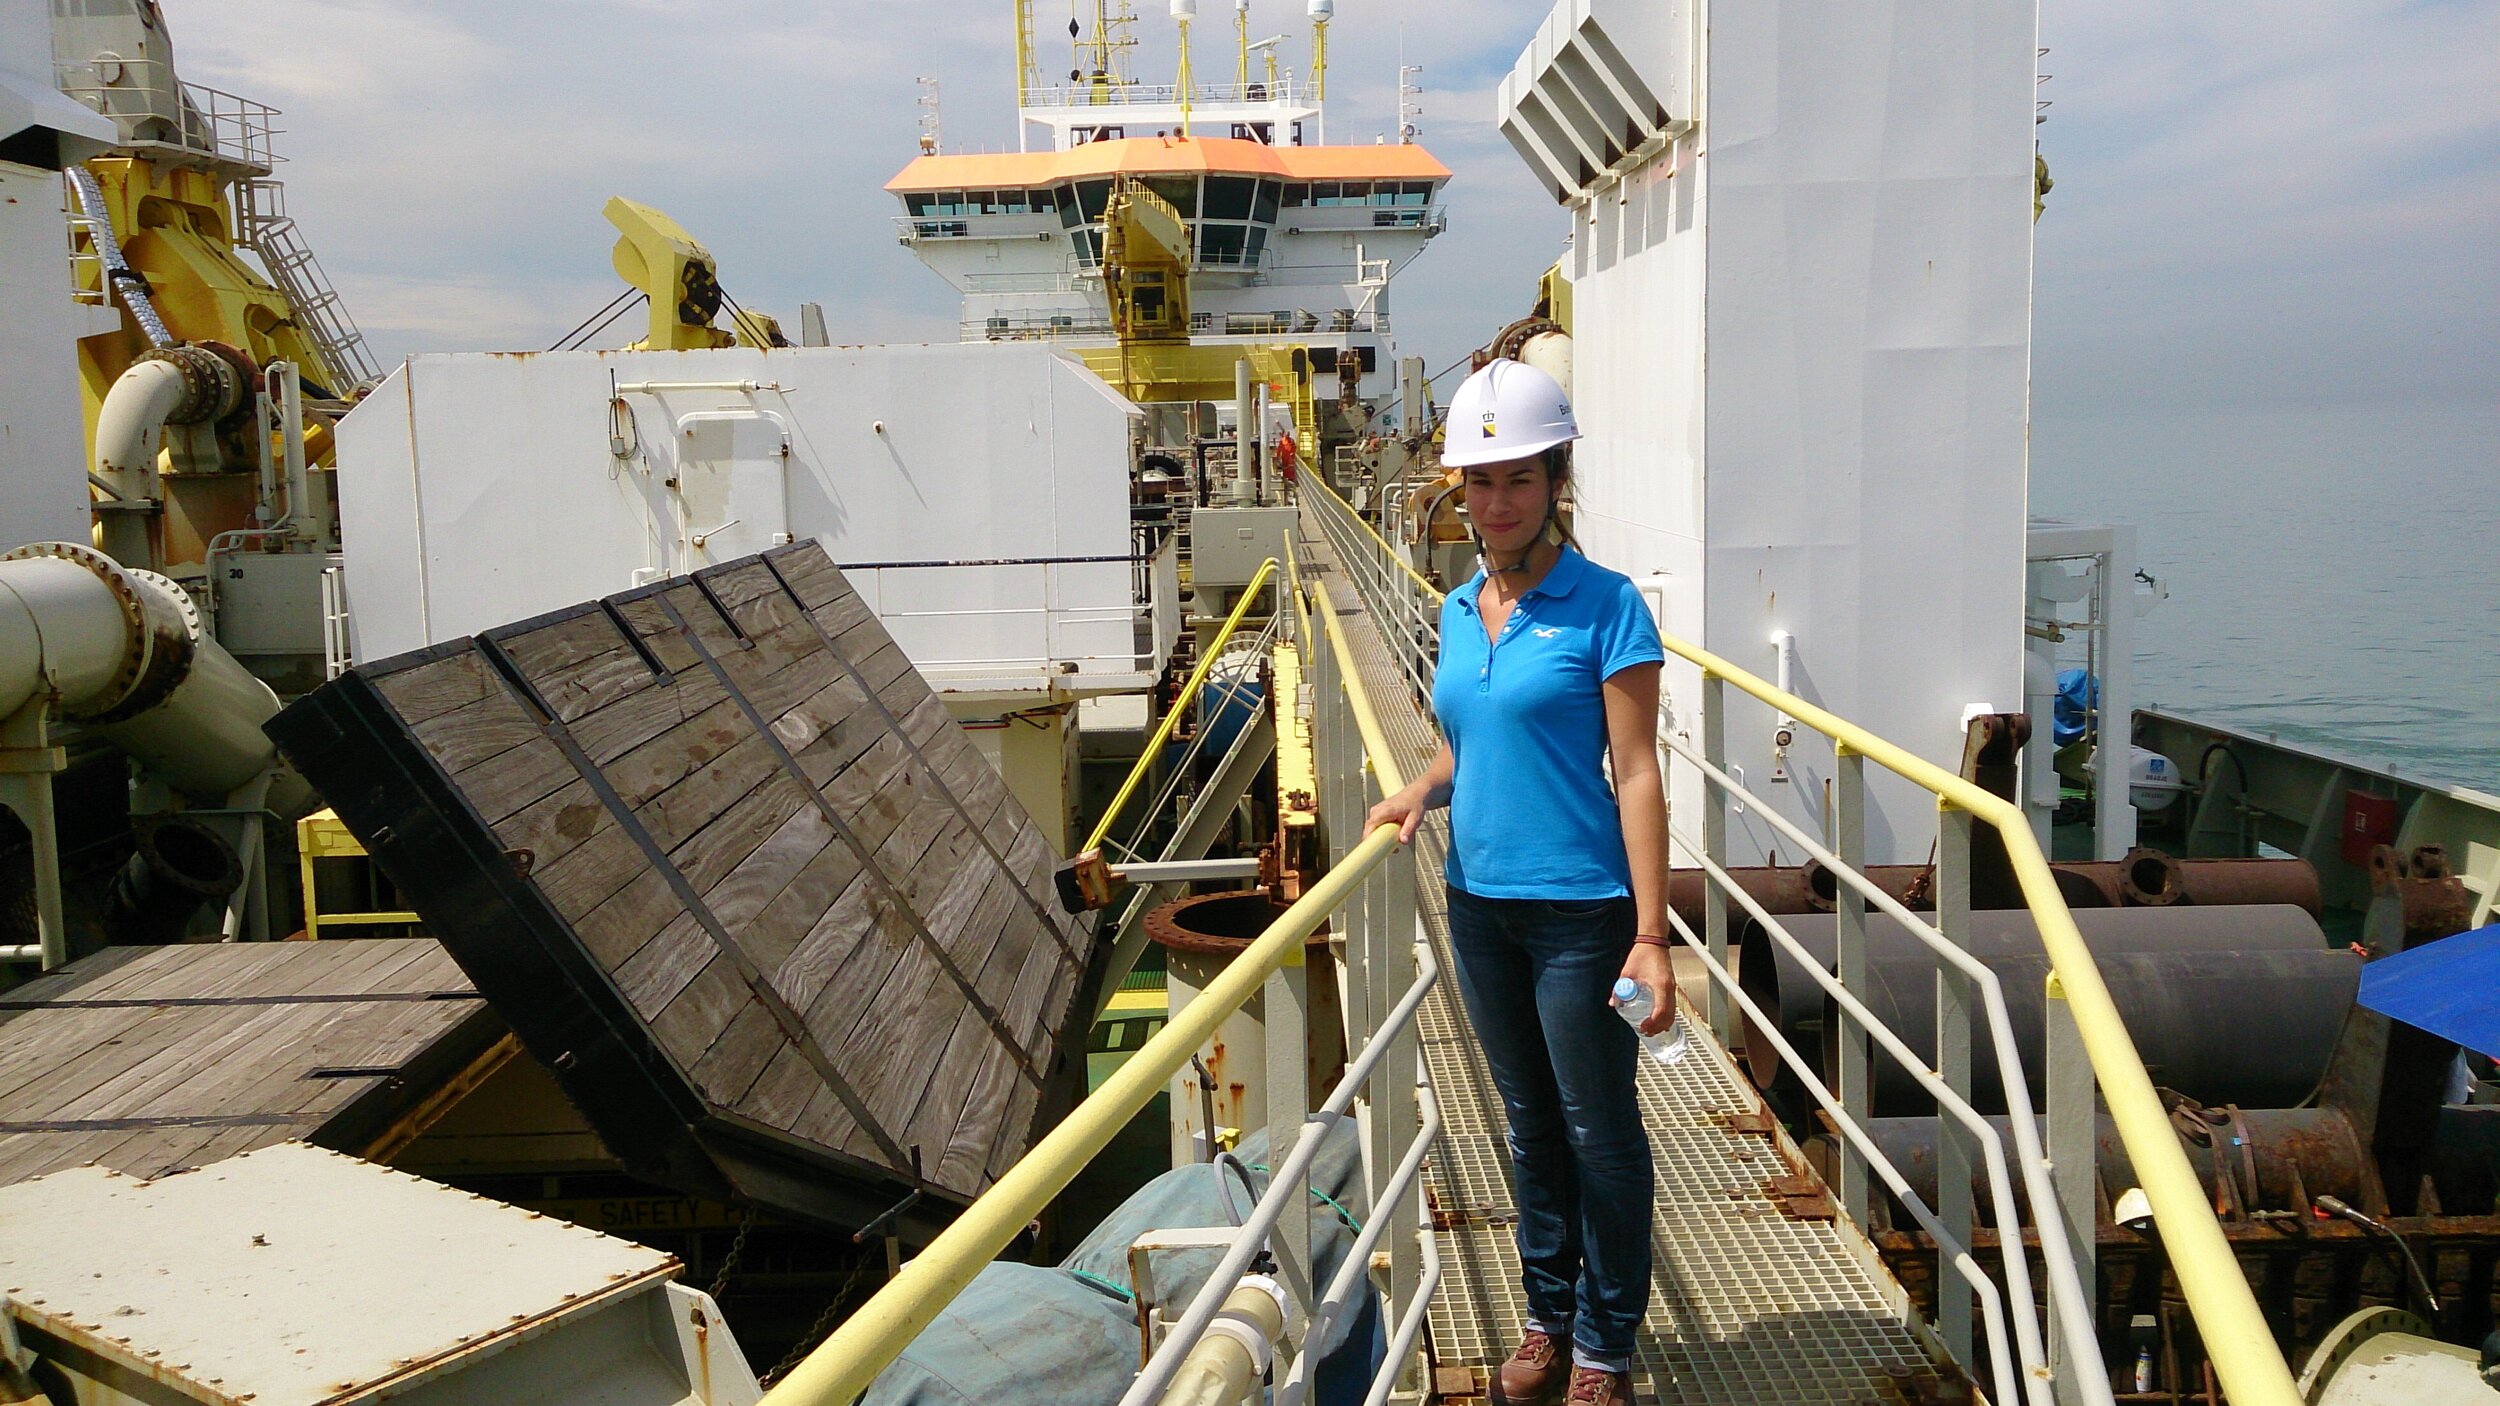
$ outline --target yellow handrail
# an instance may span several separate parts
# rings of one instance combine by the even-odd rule
[[[1344,635],[1338,613],[1323,584],[1320,588],[1323,606],[1319,612],[1340,677],[1355,705],[1351,710],[1364,748],[1366,765],[1372,770],[1384,796],[1399,791],[1406,782],[1354,666],[1352,649]]]
[[[765,1406],[848,1406],[1115,1136],[1243,1003],[1389,855],[1398,849],[1394,824],[1377,827],[1232,961],[1200,995],[1172,1014],[1167,1024],[837,1329],[762,1399]],[[1382,734],[1333,611],[1325,613],[1338,672],[1367,748]],[[1384,785],[1394,788],[1398,768],[1383,750],[1374,754]]]
[[[1329,499],[1370,538],[1380,551],[1392,561],[1421,589],[1436,602],[1445,598],[1446,593],[1434,586],[1409,563],[1405,557],[1344,500],[1315,475],[1304,475],[1297,479],[1297,485],[1315,488]]]
[[[1242,622],[1278,561],[1272,556],[1262,562],[1232,612],[1208,646],[1091,834],[1079,848],[1080,853],[1096,850],[1106,838],[1121,811],[1143,781],[1188,703],[1196,696],[1223,649]]]
[[[1998,830],[2101,1089],[2141,1187],[2151,1202],[2163,1244],[2227,1397],[2242,1406],[2298,1406],[2300,1399],[2292,1377],[2200,1184],[2177,1141],[2176,1134],[2026,819],[2017,806],[1672,634],[1663,636],[1665,649],[1928,791]]]

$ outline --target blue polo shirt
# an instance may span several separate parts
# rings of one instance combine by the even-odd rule
[[[1456,758],[1447,882],[1479,897],[1579,900],[1627,896],[1630,877],[1619,812],[1604,770],[1608,739],[1600,683],[1625,668],[1664,660],[1657,629],[1633,582],[1567,547],[1542,581],[1517,601],[1498,639],[1488,643],[1477,599],[1486,577],[1481,570],[1444,600],[1433,704],[1439,725]]]

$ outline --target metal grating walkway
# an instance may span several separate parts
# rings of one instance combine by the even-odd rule
[[[1642,1062],[1639,1091],[1658,1173],[1652,1223],[1655,1268],[1651,1305],[1636,1352],[1635,1385],[1647,1403],[1744,1403],[1875,1403],[1917,1399],[1918,1380],[1935,1373],[1904,1319],[1900,1293],[1853,1233],[1831,1222],[1788,1220],[1761,1185],[1789,1170],[1765,1136],[1730,1132],[1713,1116],[1759,1109],[1750,1087],[1701,1023],[1688,1019],[1688,1056],[1670,1069]],[[1434,1362],[1441,1368],[1473,1368],[1480,1385],[1523,1332],[1525,1314],[1512,1228],[1515,1217],[1502,1109],[1451,982],[1444,981],[1428,997],[1419,1021],[1423,1054],[1444,1118],[1444,1136],[1427,1169],[1445,1281],[1431,1312]],[[1438,749],[1435,727],[1405,683],[1317,527],[1306,516],[1296,552],[1336,603],[1388,740],[1410,775]],[[1446,968],[1451,964],[1440,879],[1447,840],[1445,814],[1436,814],[1419,834],[1418,900],[1427,934]]]

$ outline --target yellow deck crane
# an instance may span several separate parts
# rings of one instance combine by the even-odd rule
[[[738,345],[764,347],[789,345],[776,320],[732,305],[734,331],[711,326],[724,301],[714,257],[669,215],[644,204],[617,195],[608,201],[602,213],[621,233],[612,251],[612,266],[621,279],[648,296],[648,332],[630,350],[710,349]]]
[[[1231,400],[1236,364],[1248,359],[1254,379],[1266,384],[1272,403],[1291,407],[1297,441],[1306,447],[1318,443],[1310,358],[1305,345],[1277,343],[1192,344],[1189,277],[1193,263],[1191,233],[1179,211],[1134,177],[1120,176],[1114,182],[1105,206],[1102,275],[1116,346],[1078,351],[1088,367],[1138,404]]]

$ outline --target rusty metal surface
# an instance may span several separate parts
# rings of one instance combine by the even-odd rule
[[[2361,1142],[2345,1116],[2333,1109],[2255,1109],[2181,1108],[2173,1119],[2184,1152],[2201,1176],[2225,1222],[2245,1222],[2266,1211],[2290,1211],[2306,1218],[2316,1197],[2331,1194],[2378,1213],[2384,1209]],[[1932,1205],[1936,1196],[1935,1118],[1928,1117],[1870,1119],[1867,1130],[1917,1195]],[[2099,1122],[2096,1163],[2101,1220],[2116,1197],[2137,1183],[2131,1162],[2113,1124],[2104,1116]],[[1827,1132],[1808,1141],[1807,1158],[1828,1179],[1836,1146]],[[1873,1229],[1888,1229],[1911,1223],[1887,1196],[1872,1207]],[[1977,1214],[1992,1225],[1993,1202],[1975,1177]],[[2001,1115],[1988,1120],[2000,1136],[2009,1136],[2010,1121]],[[2029,1203],[2017,1201],[2028,1227]]]

